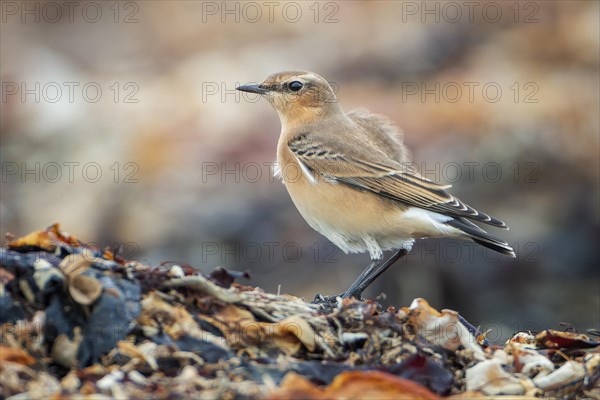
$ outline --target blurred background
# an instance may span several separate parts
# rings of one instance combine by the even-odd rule
[[[305,68],[330,80],[345,111],[360,107],[388,116],[402,131],[415,161],[427,178],[454,185],[450,191],[471,205],[506,221],[511,231],[491,231],[511,243],[519,256],[512,260],[467,243],[445,240],[420,241],[409,255],[369,289],[367,296],[387,295],[382,304],[406,307],[414,297],[425,297],[435,308],[453,308],[474,324],[491,330],[490,339],[499,343],[518,330],[539,330],[568,322],[580,331],[600,327],[599,210],[599,2],[588,1],[499,2],[213,2],[209,1],[95,2],[64,2],[7,1],[2,3],[0,76],[2,81],[0,232],[21,235],[56,222],[83,241],[120,248],[123,256],[156,265],[164,261],[186,263],[207,272],[218,265],[237,270],[250,270],[250,285],[312,299],[315,294],[341,293],[368,262],[368,255],[345,255],[307,225],[296,210],[285,189],[271,174],[280,126],[277,116],[266,101],[234,91],[236,85],[259,81],[275,71]]]

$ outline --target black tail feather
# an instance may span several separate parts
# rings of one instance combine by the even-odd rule
[[[493,250],[500,253],[516,258],[514,251],[507,243],[500,241],[498,243],[485,240],[475,239],[477,238],[471,238],[474,242],[485,247]]]
[[[508,243],[486,232],[478,226],[469,221],[464,218],[455,218],[446,222],[446,224],[460,230],[466,234],[476,243],[505,255],[516,257],[513,249]]]

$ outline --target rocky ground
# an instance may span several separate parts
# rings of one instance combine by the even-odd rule
[[[505,345],[492,345],[481,332],[454,311],[432,309],[424,299],[415,299],[409,307],[383,309],[375,300],[342,300],[325,306],[284,294],[273,294],[245,284],[251,282],[247,273],[231,272],[219,267],[206,277],[191,266],[172,263],[150,266],[121,258],[117,253],[88,246],[54,225],[45,230],[34,232],[19,239],[8,238],[0,257],[0,397],[16,399],[41,398],[109,398],[128,399],[225,398],[314,399],[347,398],[489,398],[505,394],[517,398],[551,397],[568,398],[599,398],[600,358],[598,332],[591,330],[586,334],[569,331],[516,332]]]

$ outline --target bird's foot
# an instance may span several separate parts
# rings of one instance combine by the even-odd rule
[[[314,300],[310,303],[314,304],[326,306],[335,306],[338,302],[338,298],[342,297],[343,295],[344,294],[339,295],[329,296],[324,296],[320,294],[316,294]]]

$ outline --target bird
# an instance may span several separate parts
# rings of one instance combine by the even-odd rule
[[[411,250],[416,239],[433,238],[453,238],[471,241],[505,255],[515,257],[515,252],[508,243],[488,233],[474,222],[508,230],[505,223],[466,204],[447,191],[452,186],[437,183],[421,175],[413,163],[400,131],[386,117],[360,109],[344,113],[331,86],[323,77],[309,71],[295,70],[274,73],[260,83],[237,86],[236,90],[258,94],[267,99],[279,116],[281,127],[277,148],[276,175],[280,177],[297,209],[309,225],[327,238],[347,254],[368,252],[371,261],[341,297],[361,299],[363,291],[395,262]],[[383,259],[384,251],[394,250],[394,254],[387,260]]]

